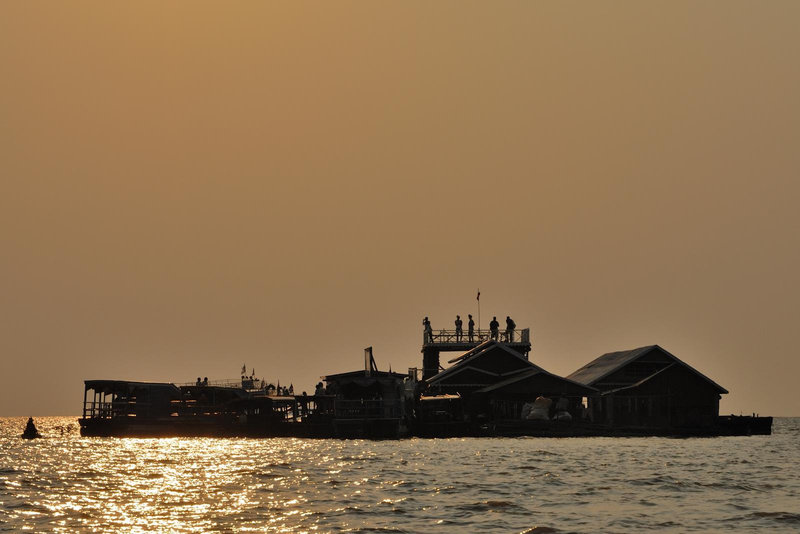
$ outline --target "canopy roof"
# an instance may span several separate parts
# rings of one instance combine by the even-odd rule
[[[129,391],[136,388],[169,388],[179,391],[178,387],[171,383],[149,382],[114,380],[85,380],[85,389],[92,389],[96,391],[110,393],[108,392]]]
[[[324,381],[329,383],[334,382],[341,384],[346,383],[355,383],[362,386],[368,386],[377,382],[386,382],[403,381],[407,375],[402,373],[383,371],[372,371],[368,374],[363,370],[354,371],[329,375],[322,377]]]
[[[181,391],[196,391],[223,390],[245,398],[247,394],[241,387],[217,386],[201,386],[191,385],[179,387],[172,383],[133,381],[115,380],[84,380],[86,390],[91,389],[98,392],[105,393],[128,393],[136,389],[163,390],[169,390],[179,395]]]

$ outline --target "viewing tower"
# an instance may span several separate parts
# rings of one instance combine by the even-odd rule
[[[489,330],[476,330],[471,339],[466,331],[459,333],[455,330],[435,330],[429,335],[423,332],[422,352],[423,356],[423,380],[435,375],[442,369],[440,365],[440,352],[466,352],[492,338]],[[499,330],[498,340],[521,354],[527,359],[531,349],[530,328],[515,330],[509,340],[505,330]]]

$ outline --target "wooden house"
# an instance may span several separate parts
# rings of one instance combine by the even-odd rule
[[[716,422],[719,412],[719,399],[728,391],[657,344],[629,350],[604,354],[568,376],[572,380],[599,389],[600,396],[589,399],[589,410],[593,421],[616,427],[651,429],[695,429],[711,428]]]
[[[530,362],[526,356],[515,351],[505,343],[489,340],[450,361],[453,365],[426,380],[426,395],[460,395],[464,400],[466,417],[496,420],[503,419],[520,419],[524,404],[534,402],[538,396],[547,397],[554,400],[565,399],[567,409],[579,415],[584,397],[598,394],[594,388],[553,374]]]

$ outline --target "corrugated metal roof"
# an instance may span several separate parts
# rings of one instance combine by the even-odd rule
[[[488,386],[477,391],[480,392],[488,392],[493,391],[522,380],[541,374],[547,375],[573,384],[579,388],[584,389],[587,394],[595,393],[598,391],[591,386],[579,383],[573,380],[555,375],[540,368],[534,368],[517,373],[513,376],[507,379]]]
[[[612,394],[618,392],[636,388],[642,385],[655,378],[659,375],[674,367],[678,365],[677,362],[668,365],[661,369],[631,385],[625,386],[604,392],[603,391],[603,395]]]
[[[714,386],[720,393],[727,394],[727,390],[712,380],[678,358],[658,345],[651,345],[630,350],[607,353],[599,357],[588,364],[567,376],[567,378],[586,385],[594,385],[607,376],[633,361],[653,350],[659,350],[677,364],[682,366],[694,373]],[[665,369],[661,369],[655,373],[639,381],[637,385],[645,382]]]
[[[465,367],[468,363],[484,354],[486,352],[495,348],[499,348],[525,363],[526,365],[536,369],[543,370],[531,362],[518,352],[506,346],[506,344],[493,340],[489,340],[459,356],[449,361],[448,363],[457,362],[456,364],[442,371],[426,380],[429,384],[433,384],[456,371]],[[514,373],[520,371],[511,371]]]
[[[629,362],[659,346],[657,345],[651,345],[630,350],[613,352],[604,354],[571,374],[566,377],[584,385],[591,385],[620,368]]]

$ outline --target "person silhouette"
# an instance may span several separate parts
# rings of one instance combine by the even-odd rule
[[[455,324],[455,328],[456,342],[460,342],[463,335],[463,331],[462,324],[463,326],[463,321],[461,320],[459,315],[456,316]]]
[[[506,322],[507,326],[506,331],[506,341],[510,343],[514,341],[514,332],[516,325],[514,321],[507,315]]]
[[[474,331],[475,323],[473,319],[471,314],[467,316],[469,317],[468,325],[468,339],[471,344],[474,340]]]
[[[433,343],[433,338],[432,327],[430,322],[427,316],[423,318],[424,336],[424,341],[427,343]]]
[[[489,325],[490,327],[490,331],[491,339],[496,340],[498,340],[499,334],[499,323],[496,319],[495,315]]]

